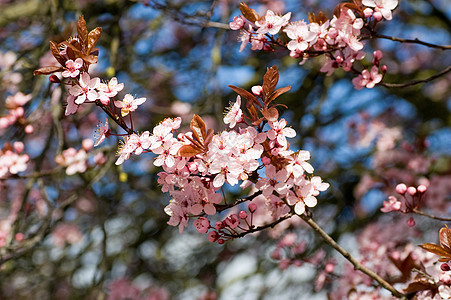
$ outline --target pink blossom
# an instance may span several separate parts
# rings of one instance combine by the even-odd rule
[[[200,233],[204,233],[208,232],[209,226],[210,228],[210,223],[207,218],[201,217],[197,219],[193,222],[193,224]]]
[[[84,173],[87,169],[87,152],[83,149],[77,150],[73,148],[69,148],[65,150],[60,155],[56,156],[55,160],[58,164],[66,167],[66,175],[72,175],[76,173]]]
[[[229,23],[229,25],[230,29],[234,30],[238,30],[243,28],[244,26],[244,20],[242,16],[235,16],[233,19],[233,21]]]
[[[289,20],[291,16],[291,12],[288,13],[281,17],[281,16],[276,15],[273,11],[269,10],[268,10],[263,20],[256,21],[255,23],[259,28],[256,32],[260,34],[264,34],[268,33],[272,35],[274,35],[278,33],[282,27],[287,25]]]
[[[71,114],[75,114],[77,112],[79,105],[75,103],[75,96],[71,95],[68,95],[66,108],[65,112],[65,116],[67,116]]]
[[[354,84],[355,88],[359,90],[363,88],[363,87],[372,88],[378,83],[381,82],[382,78],[382,74],[378,74],[378,68],[374,65],[371,70],[371,74],[367,69],[363,70],[361,74],[353,79],[352,82]]]
[[[269,121],[268,124],[269,124],[271,128],[267,133],[268,138],[271,140],[277,140],[278,144],[279,144],[283,147],[287,146],[286,136],[287,137],[291,138],[296,136],[296,133],[294,129],[287,127],[286,128],[287,123],[285,119],[281,119],[280,121],[273,121],[275,122]]]
[[[381,13],[386,20],[391,20],[392,18],[392,10],[395,9],[398,4],[398,0],[362,0],[362,4],[369,7],[375,7],[375,11]]]
[[[79,105],[83,103],[87,100],[93,102],[98,99],[99,95],[95,89],[97,88],[100,82],[100,79],[96,77],[96,78],[91,79],[88,73],[83,73],[80,78],[79,83],[73,86],[69,89],[69,93],[73,96],[78,98],[75,99],[75,104]]]
[[[399,201],[393,196],[389,196],[389,200],[388,201],[384,201],[383,204],[384,207],[382,208],[381,209],[382,212],[387,213],[393,211],[397,211],[401,210],[402,203]]]
[[[229,111],[224,117],[224,123],[229,125],[230,128],[234,128],[236,124],[241,122],[243,119],[243,113],[240,107],[241,105],[241,98],[238,94],[236,101]]]
[[[284,30],[287,34],[287,36],[292,40],[287,44],[287,48],[292,51],[305,51],[309,46],[309,42],[312,42],[317,37],[316,33],[309,31],[309,27],[307,25],[304,21],[300,21],[289,24]]]
[[[113,77],[108,83],[100,83],[98,87],[99,93],[99,98],[102,104],[107,105],[109,104],[110,98],[114,97],[115,96],[124,88],[124,84],[122,83],[118,84],[117,78]]]
[[[103,126],[102,123],[101,123],[97,125],[97,129],[95,132],[95,136],[96,140],[94,146],[95,147],[96,147],[101,143],[105,140],[104,139],[108,137],[110,133],[109,125],[108,122],[108,118],[105,119],[105,123]]]
[[[67,60],[65,64],[66,66],[66,70],[62,72],[62,76],[66,78],[70,77],[74,78],[78,76],[80,74],[80,70],[79,70],[83,65],[83,61],[81,58],[77,58],[74,62],[72,59]]]
[[[142,104],[147,100],[144,97],[135,99],[131,94],[126,94],[123,99],[122,101],[116,101],[114,102],[116,106],[116,107],[121,108],[121,113],[122,117],[124,117],[130,113],[134,111],[139,107],[137,106]]]

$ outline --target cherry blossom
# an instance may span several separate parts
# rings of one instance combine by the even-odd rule
[[[381,82],[382,78],[382,74],[379,74],[377,66],[373,66],[370,73],[367,69],[363,70],[361,74],[353,79],[352,82],[353,83],[355,88],[359,90],[363,88],[363,87],[372,88],[378,83]]]
[[[80,70],[79,70],[83,65],[83,60],[80,58],[78,58],[74,61],[70,59],[65,62],[66,70],[62,72],[62,76],[66,78],[70,77],[72,78],[76,78],[80,74]]]
[[[103,125],[100,123],[95,133],[96,139],[94,146],[95,147],[96,147],[104,141],[104,139],[108,137],[110,132],[108,121],[108,118],[105,119],[105,124]]]
[[[115,101],[114,103],[116,107],[121,108],[121,113],[122,117],[123,117],[134,111],[139,107],[137,106],[142,104],[147,100],[144,97],[135,99],[131,94],[126,94],[123,99],[122,101]]]
[[[291,16],[291,12],[288,13],[281,17],[281,16],[276,15],[273,11],[269,10],[268,10],[263,20],[256,21],[255,23],[259,28],[256,32],[260,34],[264,34],[268,33],[272,35],[274,35],[278,33],[282,27],[287,25],[289,20]]]
[[[291,128],[290,127],[286,127],[287,123],[285,119],[281,119],[280,121],[269,121],[268,124],[269,124],[271,128],[267,133],[268,138],[271,140],[276,140],[281,147],[286,147],[287,145],[286,137],[287,137],[291,138],[296,136],[296,132]]]
[[[75,104],[79,105],[83,103],[87,100],[93,102],[98,99],[99,96],[97,91],[95,89],[100,85],[100,79],[96,77],[91,79],[88,73],[83,73],[79,81],[79,85],[73,85],[69,90],[70,95],[76,97]]]
[[[106,83],[100,83],[98,87],[99,94],[99,98],[102,104],[107,105],[109,104],[110,99],[118,94],[118,92],[122,91],[124,87],[124,83],[118,83],[118,81],[116,77],[112,77],[111,80]]]
[[[392,10],[395,9],[398,4],[398,0],[362,0],[362,4],[369,7],[375,7],[375,11],[381,13],[383,17],[387,20],[391,20],[392,18]]]
[[[316,37],[317,37],[316,33],[309,31],[308,24],[303,21],[297,21],[287,26],[284,30],[287,34],[287,36],[292,40],[287,44],[287,48],[292,51],[302,51],[306,50],[309,46],[309,42],[313,42]]]
[[[241,105],[241,98],[238,94],[236,101],[229,111],[224,117],[224,123],[229,125],[230,128],[234,128],[236,124],[242,121],[243,119],[243,113],[240,107]]]

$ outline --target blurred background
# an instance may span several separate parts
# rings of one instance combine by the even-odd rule
[[[181,235],[176,228],[166,224],[169,218],[163,210],[170,200],[159,188],[152,154],[137,155],[120,166],[114,165],[119,138],[112,137],[95,149],[89,146],[97,122],[104,122],[106,116],[98,107],[86,105],[75,115],[63,116],[67,93],[63,85],[49,84],[47,76],[33,76],[33,70],[52,63],[48,41],[62,41],[77,33],[74,24],[80,15],[84,16],[89,30],[99,26],[104,30],[97,45],[100,51],[98,64],[91,66],[90,73],[105,80],[115,76],[126,85],[121,94],[130,93],[148,99],[134,115],[134,128],[140,131],[150,130],[166,117],[182,116],[185,131],[194,112],[199,115],[216,131],[223,130],[223,111],[237,96],[226,86],[233,85],[248,89],[261,83],[266,68],[276,64],[280,71],[279,87],[290,85],[292,90],[277,100],[289,107],[280,111],[298,134],[291,142],[293,147],[310,151],[315,172],[332,185],[328,192],[319,197],[319,204],[313,211],[315,219],[334,237],[359,257],[359,236],[372,234],[361,230],[365,227],[378,233],[397,227],[401,234],[384,236],[398,246],[427,237],[425,242],[436,242],[436,232],[441,224],[418,217],[415,229],[407,227],[408,216],[395,214],[381,216],[380,208],[397,183],[404,182],[409,185],[428,184],[429,188],[423,202],[431,213],[448,215],[451,190],[450,156],[451,152],[451,72],[429,83],[401,88],[378,87],[356,91],[351,83],[352,75],[338,69],[330,78],[319,72],[323,58],[311,59],[301,66],[298,59],[289,58],[287,51],[239,51],[238,33],[224,28],[239,13],[239,0],[206,1],[44,0],[0,0],[0,117],[10,113],[6,99],[20,92],[33,97],[25,106],[24,121],[0,127],[0,143],[23,141],[32,162],[27,171],[30,177],[0,180],[0,230],[23,234],[24,242],[19,238],[7,247],[0,248],[0,299],[325,299],[337,286],[340,270],[325,279],[324,270],[327,263],[340,259],[307,228],[298,222],[285,222],[273,229],[220,245],[211,243],[191,226]],[[392,21],[378,24],[377,33],[409,39],[415,38],[440,45],[451,45],[451,8],[447,0],[401,0]],[[382,61],[388,69],[383,82],[402,83],[429,77],[451,65],[450,51],[382,39],[365,40],[365,64],[371,64],[373,50],[380,49],[384,54]],[[277,1],[246,1],[261,15],[268,9],[281,13],[292,12],[292,20],[307,19],[308,12],[324,11],[330,19],[337,2],[331,0]],[[80,152],[83,140],[88,161],[86,170],[69,176],[54,160],[62,151],[72,147]],[[239,189],[231,189],[228,198],[243,196]],[[280,243],[295,247],[282,248]]]

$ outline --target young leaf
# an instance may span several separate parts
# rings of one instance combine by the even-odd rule
[[[253,104],[255,104],[259,106],[259,107],[263,107],[262,106],[255,96],[251,93],[243,89],[232,85],[228,85],[230,88],[242,97],[248,101],[246,104],[246,107],[250,107]]]
[[[272,93],[269,99],[268,99],[266,104],[268,104],[270,103],[278,97],[283,94],[287,92],[291,89],[291,86],[286,86],[288,87],[283,87],[278,89]]]
[[[58,45],[52,41],[50,41],[50,47],[52,54],[59,63],[63,66],[65,66],[66,59],[61,55],[59,54],[60,52],[59,47],[61,44]]]
[[[277,84],[279,79],[279,75],[278,70],[276,66],[272,66],[272,67],[267,69],[267,71],[264,75],[262,89],[263,87],[263,98],[266,105]]]
[[[47,75],[52,74],[56,72],[60,72],[64,71],[64,68],[62,67],[53,66],[49,66],[47,67],[43,67],[36,70],[33,73],[34,77],[36,75]]]
[[[450,254],[451,252],[451,230],[446,227],[442,227],[439,232],[439,240],[441,247],[448,251]]]
[[[429,243],[418,245],[425,250],[440,256],[442,256],[442,258],[438,260],[440,261],[446,261],[451,260],[451,252],[450,252],[438,245],[433,244]]]
[[[254,23],[261,18],[260,17],[257,12],[253,9],[249,8],[244,2],[240,3],[240,10],[244,17],[249,21],[253,23]]]
[[[206,127],[204,122],[201,117],[195,114],[194,115],[190,124],[190,128],[191,128],[193,132],[193,136],[199,141],[200,141],[203,146],[206,136]]]
[[[191,157],[199,154],[203,152],[202,150],[196,148],[191,145],[184,145],[179,149],[177,154],[182,157]]]
[[[437,285],[433,283],[429,282],[429,280],[425,279],[420,279],[409,284],[408,287],[403,291],[407,294],[411,294],[415,293],[419,291],[428,290],[435,290],[437,289]]]
[[[83,51],[85,54],[88,47],[88,31],[86,25],[86,21],[85,21],[83,16],[80,16],[77,22],[77,32],[79,41],[80,41],[82,53]]]
[[[262,113],[266,120],[271,121],[273,122],[278,120],[279,116],[279,114],[277,109],[273,107],[269,107],[271,108],[261,110]]]
[[[102,32],[102,28],[101,27],[97,27],[89,32],[88,37],[88,44],[86,54],[90,55],[92,50],[93,50],[97,43],[100,38]]]

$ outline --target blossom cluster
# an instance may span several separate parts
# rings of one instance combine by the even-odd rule
[[[31,100],[31,95],[26,95],[20,92],[18,92],[15,94],[7,97],[5,103],[5,107],[8,111],[8,114],[0,117],[0,129],[4,129],[8,127],[17,123],[23,126],[27,134],[33,132],[33,128],[31,124],[26,125],[25,110],[23,106]]]
[[[29,160],[29,156],[26,154],[21,154],[24,149],[24,144],[21,142],[14,142],[12,146],[10,143],[5,144],[2,150],[0,150],[0,178],[4,177],[9,174],[13,174],[13,175],[17,174],[26,170],[28,165]]]
[[[359,74],[352,82],[357,89],[365,88],[372,88],[382,80],[382,76],[379,72],[386,72],[386,66],[378,66],[383,54],[379,51],[375,52],[373,61],[369,71],[365,69],[357,71],[354,63],[363,59],[367,53],[361,51],[364,47],[362,29],[366,27],[371,32],[375,25],[383,19],[392,20],[392,11],[398,4],[398,0],[388,0],[384,1],[374,0],[364,0],[360,5],[348,3],[337,6],[336,12],[330,20],[322,13],[317,15],[309,14],[309,24],[303,20],[290,23],[291,13],[279,16],[269,9],[264,16],[260,16],[253,10],[243,3],[240,8],[244,16],[237,16],[228,24],[232,30],[242,30],[238,39],[241,43],[240,52],[250,43],[253,50],[262,50],[270,51],[275,47],[282,47],[288,49],[292,58],[303,58],[302,63],[310,57],[325,55],[325,59],[321,71],[330,76],[336,68],[341,68],[348,72],[353,72]]]

